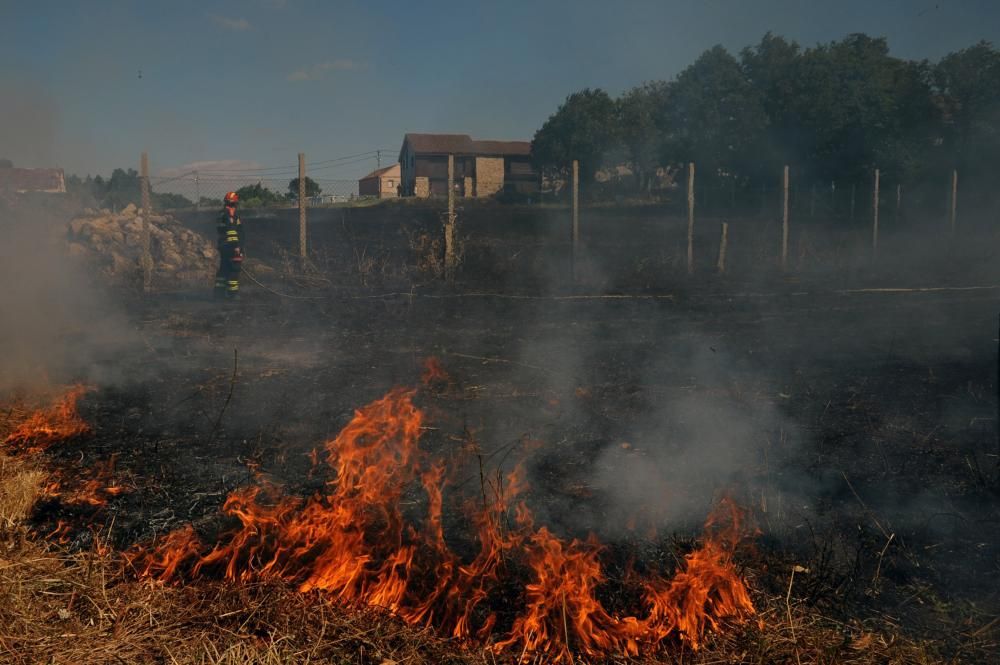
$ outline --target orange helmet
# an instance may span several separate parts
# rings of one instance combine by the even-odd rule
[[[236,192],[227,192],[224,197],[224,205],[235,205],[239,200],[238,196]]]

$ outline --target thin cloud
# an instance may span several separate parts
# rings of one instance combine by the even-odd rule
[[[366,63],[347,58],[341,58],[331,61],[317,64],[307,69],[302,69],[291,72],[286,78],[290,81],[307,81],[323,79],[328,73],[342,71],[356,71],[366,69],[367,67]]]
[[[237,18],[233,18],[215,15],[213,15],[209,18],[216,24],[225,29],[238,32],[250,30],[252,27],[248,20],[242,17]]]

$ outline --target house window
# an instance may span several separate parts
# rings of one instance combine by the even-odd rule
[[[394,186],[394,181],[391,179],[388,180],[388,185],[390,188]]]

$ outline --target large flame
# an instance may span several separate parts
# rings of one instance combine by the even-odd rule
[[[18,450],[25,450],[35,452],[42,450],[60,441],[88,433],[90,429],[86,422],[81,418],[77,410],[77,402],[90,389],[86,386],[78,385],[70,389],[51,407],[34,411],[11,432],[4,440],[4,444]]]
[[[210,574],[238,582],[274,577],[294,584],[302,591],[319,590],[344,602],[385,608],[413,625],[432,626],[443,635],[468,642],[491,643],[494,652],[515,651],[549,662],[571,662],[575,653],[591,656],[652,654],[672,639],[698,648],[706,632],[755,614],[749,594],[731,558],[744,532],[741,512],[734,502],[724,500],[708,520],[702,545],[689,554],[673,578],[653,573],[641,578],[642,605],[622,617],[608,610],[598,597],[607,579],[600,559],[604,549],[595,537],[565,541],[543,526],[538,527],[523,500],[514,505],[513,526],[508,519],[512,504],[526,487],[521,465],[504,479],[482,480],[481,497],[465,500],[479,554],[460,558],[446,542],[443,523],[444,491],[450,484],[444,461],[433,459],[418,447],[425,415],[413,404],[415,389],[398,388],[360,410],[337,437],[325,443],[327,462],[334,473],[324,492],[307,499],[284,496],[278,487],[264,484],[233,492],[222,509],[239,524],[210,548],[203,545],[191,526],[173,533],[155,545],[130,552],[127,557],[138,574],[172,583]]]

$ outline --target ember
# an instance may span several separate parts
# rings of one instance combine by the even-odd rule
[[[447,383],[450,378],[442,367],[438,358],[431,356],[426,359],[424,363],[424,371],[422,377],[422,382],[424,386],[439,386]]]
[[[739,508],[725,500],[707,521],[703,546],[689,554],[673,579],[654,575],[642,581],[645,607],[635,607],[635,616],[616,616],[603,607],[596,593],[606,579],[600,559],[603,548],[596,538],[563,540],[544,526],[535,526],[531,512],[522,500],[515,505],[515,527],[504,528],[510,505],[526,488],[521,465],[502,482],[484,483],[482,500],[472,512],[480,553],[464,563],[446,543],[442,522],[445,489],[448,485],[444,461],[432,459],[418,446],[425,414],[413,404],[415,389],[398,388],[358,411],[338,436],[325,444],[327,462],[334,472],[324,494],[305,500],[283,495],[277,487],[264,484],[233,492],[222,509],[240,524],[209,548],[202,544],[191,526],[172,533],[157,545],[132,551],[126,556],[140,576],[177,583],[205,574],[241,582],[273,577],[296,585],[301,591],[320,590],[342,601],[385,608],[413,625],[434,627],[441,634],[472,643],[492,642],[494,651],[516,650],[552,662],[571,662],[574,652],[591,656],[654,653],[671,640],[681,640],[696,649],[706,631],[720,629],[725,621],[739,622],[755,613],[749,594],[732,561],[733,550],[744,534]],[[522,587],[516,616],[501,621],[490,602],[509,592],[513,582]],[[401,511],[404,495],[419,487],[426,500],[421,524],[409,524]],[[529,579],[520,581],[516,571],[525,571]]]

